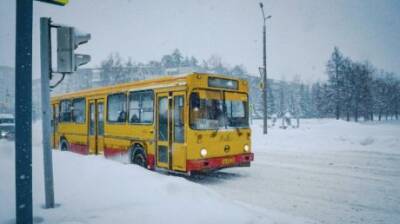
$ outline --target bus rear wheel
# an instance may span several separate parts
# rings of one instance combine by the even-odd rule
[[[136,146],[132,151],[131,161],[132,163],[140,166],[146,168],[147,164],[146,162],[146,158],[141,147]]]
[[[62,139],[60,145],[60,150],[63,151],[69,151],[69,146],[68,142],[64,139]]]

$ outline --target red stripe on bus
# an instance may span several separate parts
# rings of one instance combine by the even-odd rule
[[[155,165],[155,156],[151,154],[148,154],[147,157],[147,168],[153,170]]]
[[[127,150],[120,148],[104,148],[104,156],[107,157],[111,157],[119,155],[122,155],[128,152]]]
[[[205,159],[193,160],[187,160],[187,171],[195,171],[210,170],[222,168],[227,167],[231,167],[244,165],[249,163],[254,160],[254,154],[252,153],[247,153],[249,154],[244,154],[232,156],[221,157]]]
[[[70,143],[70,151],[84,155],[88,155],[89,154],[89,150],[87,149],[89,149],[88,145],[82,144]]]

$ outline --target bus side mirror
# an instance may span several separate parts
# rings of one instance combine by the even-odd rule
[[[190,104],[191,108],[197,108],[195,107],[199,108],[200,106],[200,98],[198,93],[194,92],[192,94],[191,92],[190,100]]]

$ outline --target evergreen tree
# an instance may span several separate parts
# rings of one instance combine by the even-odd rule
[[[333,100],[334,104],[334,108],[336,119],[340,119],[341,106],[343,99],[343,63],[344,59],[342,54],[339,50],[338,47],[334,47],[334,50],[327,64],[327,71],[328,77],[329,91],[333,92],[328,94],[331,99]]]

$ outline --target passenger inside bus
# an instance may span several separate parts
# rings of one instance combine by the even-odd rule
[[[126,116],[126,112],[122,110],[122,111],[119,112],[119,116],[118,117],[117,122],[125,122]]]

